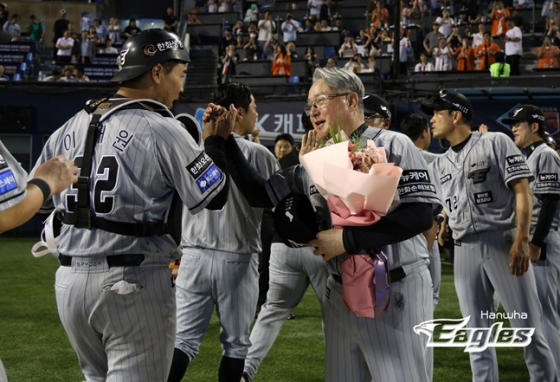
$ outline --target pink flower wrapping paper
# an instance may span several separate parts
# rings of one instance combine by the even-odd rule
[[[302,164],[318,190],[328,201],[332,222],[335,227],[354,226],[367,226],[375,223],[388,212],[397,195],[396,190],[403,170],[391,163],[387,163],[385,149],[376,146],[372,140],[368,140],[366,146],[358,152],[349,152],[349,145],[354,145],[347,141],[325,147],[304,155],[301,160]],[[382,316],[389,303],[389,288],[387,258],[381,251],[362,251],[357,254],[346,254],[342,266],[343,299],[347,309],[360,317],[374,318]],[[369,172],[363,172],[370,166]],[[356,166],[360,170],[353,170]]]

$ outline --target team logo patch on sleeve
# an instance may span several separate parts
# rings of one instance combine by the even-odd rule
[[[311,185],[309,189],[309,194],[312,195],[319,193],[315,185]]]
[[[203,151],[194,161],[189,164],[186,168],[193,178],[196,179],[200,177],[213,163],[212,159],[205,153]]]
[[[486,191],[484,192],[475,193],[474,195],[475,199],[475,203],[478,205],[485,204],[489,203],[493,201],[493,199],[491,191]]]
[[[0,195],[3,195],[17,188],[17,182],[15,176],[12,171],[9,169],[0,173]]]

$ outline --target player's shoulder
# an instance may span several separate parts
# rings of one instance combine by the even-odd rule
[[[493,145],[514,145],[513,140],[509,136],[504,133],[500,132],[488,132],[484,133],[474,132],[472,134],[477,137],[479,142],[486,145],[488,144]]]
[[[388,146],[395,145],[405,147],[416,148],[416,147],[410,138],[404,133],[386,129],[381,129],[373,127],[368,127],[367,131],[368,133],[366,137],[368,138],[372,137],[376,143],[379,142],[379,145]]]
[[[71,117],[61,126],[53,132],[49,138],[48,142],[57,142],[57,140],[67,134],[71,130],[80,129],[84,129],[84,135],[89,125],[89,115],[83,108]]]
[[[247,154],[250,157],[258,158],[259,161],[267,161],[272,162],[277,161],[275,157],[268,148],[261,144],[251,141],[239,136],[235,136],[236,141],[240,147],[244,147]]]
[[[532,155],[534,155],[538,158],[539,162],[556,162],[556,163],[560,162],[560,156],[556,151],[545,144],[541,144],[539,148],[541,149],[537,151]]]

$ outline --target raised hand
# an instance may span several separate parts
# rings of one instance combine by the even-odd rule
[[[75,166],[73,161],[66,158],[62,155],[60,155],[47,161],[42,164],[35,170],[34,177],[44,180],[49,186],[51,194],[56,194],[64,190],[74,183],[78,180],[78,173],[79,169]]]

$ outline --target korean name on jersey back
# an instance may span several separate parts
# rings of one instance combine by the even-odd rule
[[[203,193],[212,188],[212,186],[222,179],[223,175],[219,168],[215,165],[210,157],[206,153],[202,152],[197,158],[186,167],[188,171],[195,180],[201,192]]]
[[[17,188],[17,182],[15,176],[12,171],[12,170],[9,169],[4,171],[0,172],[0,195],[3,195]]]

